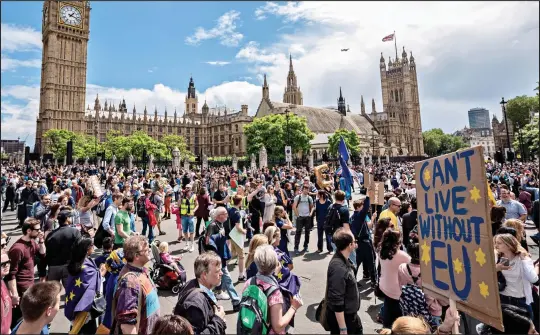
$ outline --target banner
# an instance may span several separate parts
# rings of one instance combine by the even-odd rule
[[[416,163],[415,168],[417,181],[418,225],[419,229],[421,269],[423,290],[438,298],[455,300],[458,309],[475,318],[498,329],[503,330],[502,316],[495,265],[495,259],[489,211],[489,199],[483,155],[483,148],[479,146]]]
[[[368,196],[369,194],[371,204],[376,205],[381,205],[381,206],[385,204],[384,195],[384,183],[382,182],[372,182],[373,186],[372,188],[368,188]],[[373,175],[368,175],[371,176]]]

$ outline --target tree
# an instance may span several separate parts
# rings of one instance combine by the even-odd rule
[[[305,117],[299,117],[291,113],[289,115],[288,128],[287,124],[286,114],[273,114],[254,119],[252,123],[245,126],[244,131],[247,141],[247,151],[249,155],[254,154],[258,154],[259,150],[263,145],[267,150],[269,157],[280,159],[284,158],[284,148],[287,143],[287,137],[289,137],[289,143],[293,153],[301,151],[306,153],[310,148],[310,142],[315,136],[307,126]]]
[[[529,123],[530,119],[530,112],[533,110],[538,110],[537,98],[531,97],[525,95],[521,95],[507,101],[506,110],[508,121],[514,125],[519,124],[521,127]]]
[[[356,154],[360,151],[359,146],[360,142],[359,141],[358,136],[355,131],[349,131],[345,129],[339,128],[335,133],[328,137],[329,153],[334,156],[337,156],[340,139],[342,136],[347,148],[351,155]]]
[[[461,137],[448,134],[444,134],[443,129],[436,128],[423,132],[424,149],[427,154],[432,157],[438,156],[457,151],[457,150],[468,147]]]
[[[171,154],[175,147],[179,148],[181,160],[187,157],[190,158],[194,155],[189,151],[188,152],[187,147],[184,136],[175,135],[171,134],[172,135],[167,135],[163,137],[160,141],[160,142],[166,146],[168,150]]]
[[[82,158],[88,156],[93,156],[96,150],[95,143],[95,137],[84,134],[77,133],[63,129],[49,129],[44,135],[46,147],[45,148],[46,151],[52,153],[55,158],[62,158],[66,156],[67,152],[67,142],[71,140],[73,143],[73,157]],[[102,150],[101,144],[98,143],[97,148],[97,153]]]
[[[131,148],[131,154],[136,157],[142,157],[143,150],[146,150],[148,156],[152,154],[155,158],[159,157],[170,158],[170,153],[169,153],[165,144],[159,142],[155,140],[143,131],[137,131],[128,137],[128,144]]]
[[[538,152],[540,145],[539,119],[538,117],[535,117],[532,123],[529,123],[524,127],[520,130],[521,134],[523,149],[526,153],[522,153],[522,157],[530,157]],[[513,147],[518,149],[521,153],[521,148],[519,140],[519,134],[520,133],[516,132],[514,137],[515,139],[513,145]]]
[[[50,129],[43,135],[45,146],[45,151],[52,153],[55,158],[61,158],[66,156],[67,146],[67,142],[74,139],[76,137],[75,133],[68,130],[62,129]]]
[[[106,140],[104,143],[104,146],[107,159],[111,159],[114,154],[118,158],[124,158],[130,155],[132,151],[132,146],[130,142],[129,136],[124,136],[120,131],[116,130],[112,130],[107,133]]]

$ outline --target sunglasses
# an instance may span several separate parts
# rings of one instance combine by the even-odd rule
[[[6,247],[7,247],[7,243],[3,243],[0,245],[2,249]]]

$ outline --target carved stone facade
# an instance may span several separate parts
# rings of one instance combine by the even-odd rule
[[[93,110],[89,105],[85,112],[87,60],[87,48],[89,37],[90,7],[88,1],[59,2],[46,0],[44,4],[43,29],[43,49],[40,106],[37,123],[35,152],[45,153],[46,144],[43,140],[43,135],[50,129],[65,129],[97,137],[100,142],[105,141],[107,132],[117,130],[128,136],[138,130],[148,133],[153,138],[158,140],[167,135],[179,135],[185,138],[188,150],[198,155],[203,153],[214,156],[236,155],[241,156],[246,154],[247,146],[243,130],[244,126],[252,121],[252,117],[248,115],[248,106],[243,104],[238,112],[224,107],[210,108],[205,101],[200,110],[193,77],[189,80],[183,115],[178,115],[176,110],[170,115],[167,110],[163,110],[163,115],[158,115],[158,108],[154,107],[154,114],[149,114],[145,105],[143,113],[137,113],[135,105],[132,111],[128,112],[126,101],[121,99],[118,104],[106,101],[102,107],[99,97],[95,98]],[[65,6],[70,6],[81,13],[81,23],[63,22],[60,13]]]
[[[383,105],[383,111],[378,113],[375,108],[375,103],[372,99],[372,112],[369,116],[376,126],[388,146],[391,143],[405,143],[407,151],[411,156],[419,156],[424,154],[419,98],[418,93],[418,85],[415,61],[411,51],[410,59],[408,59],[407,54],[403,48],[402,58],[397,58],[392,62],[390,58],[387,66],[381,52],[380,65],[381,82]],[[363,98],[361,104],[362,114],[366,113]],[[399,155],[405,155],[401,151]]]
[[[504,119],[504,114],[500,123],[494,113],[492,120],[492,124],[493,136],[495,151],[500,150],[504,154],[506,148],[508,148],[508,140],[506,132],[506,125]],[[514,141],[514,131],[513,126],[511,121],[508,121],[508,127],[511,146]]]

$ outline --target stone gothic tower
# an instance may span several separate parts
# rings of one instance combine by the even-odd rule
[[[262,89],[262,98],[265,99],[270,99],[269,94],[269,87],[267,81],[266,74],[264,74],[264,81]]]
[[[404,142],[407,147],[409,154],[413,156],[419,156],[424,154],[420,108],[418,90],[418,85],[415,61],[411,51],[410,59],[407,58],[407,54],[403,47],[402,57],[396,59],[392,62],[389,57],[388,68],[381,52],[380,67],[383,108],[382,113],[375,114],[374,105],[371,117],[380,133],[385,139],[388,145],[392,143],[399,145]]]
[[[46,144],[43,140],[43,135],[50,129],[64,129],[76,132],[82,132],[86,131],[84,106],[86,94],[87,48],[89,39],[90,7],[88,1],[75,1],[63,2],[47,0],[43,5],[42,30],[42,39],[43,43],[42,56],[40,94],[40,102],[36,128],[35,152],[44,153]]]
[[[283,100],[284,103],[299,105],[303,105],[303,96],[299,86],[297,86],[297,78],[294,72],[292,61],[292,57],[290,54],[290,61],[289,70],[287,78],[287,85],[285,89]]]
[[[347,108],[345,103],[345,99],[343,98],[341,86],[340,89],[340,95],[338,99],[338,110],[341,115],[346,116],[347,114]]]
[[[193,79],[194,78],[190,77],[190,81],[188,87],[188,92],[185,99],[185,111],[186,115],[196,114],[198,111],[198,98],[196,94],[196,91]]]

